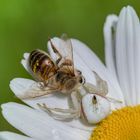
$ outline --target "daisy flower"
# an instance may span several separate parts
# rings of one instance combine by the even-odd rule
[[[96,71],[100,76],[103,79],[107,82],[109,91],[108,96],[115,99],[122,101],[122,104],[117,104],[111,103],[112,110],[118,109],[120,110],[115,111],[105,119],[96,127],[96,129],[94,125],[87,125],[83,124],[80,120],[73,120],[69,122],[59,121],[55,120],[46,113],[40,110],[36,103],[45,103],[49,106],[68,108],[67,97],[58,97],[55,95],[51,95],[47,98],[38,98],[31,100],[22,100],[31,107],[15,103],[8,103],[2,105],[2,113],[6,120],[12,125],[26,135],[26,136],[19,135],[11,132],[0,132],[0,138],[4,140],[14,140],[18,139],[23,140],[45,140],[49,139],[54,140],[88,140],[90,137],[90,140],[119,140],[138,139],[140,134],[140,119],[139,121],[140,113],[140,106],[132,107],[127,106],[134,106],[140,103],[140,85],[139,87],[140,79],[140,73],[139,75],[140,67],[140,44],[139,39],[140,31],[139,20],[133,8],[129,6],[123,8],[120,13],[119,18],[115,15],[111,15],[107,17],[104,27],[105,55],[106,67],[99,59],[86,45],[79,41],[75,39],[71,39],[72,41],[74,57],[74,63],[76,68],[82,71],[82,73],[87,80],[85,81],[96,85],[96,81],[92,70]],[[25,93],[32,85],[36,86],[36,82],[32,80],[21,78],[14,78],[10,83],[10,87],[15,94],[15,95],[19,97]],[[27,66],[27,61],[29,54],[25,52],[24,58],[21,62],[26,70],[30,73]],[[62,40],[56,37],[52,39],[53,44],[59,48]],[[50,48],[50,43],[48,43],[48,47],[51,55],[55,60],[55,57]],[[119,109],[119,108],[125,107],[123,109]],[[124,131],[127,129],[129,131]]]

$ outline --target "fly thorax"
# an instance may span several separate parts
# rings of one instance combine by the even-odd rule
[[[56,75],[55,76],[55,80],[58,85],[60,85],[61,89],[62,92],[65,93],[69,93],[74,90],[77,84],[78,83],[76,78],[68,73],[67,73],[63,71],[58,71]]]
[[[73,91],[77,85],[78,84],[76,79],[69,79],[65,82],[64,87],[66,90],[67,91]]]

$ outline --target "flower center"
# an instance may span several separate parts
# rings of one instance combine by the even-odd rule
[[[133,107],[125,107],[119,110],[115,111],[100,123],[97,127],[93,132],[91,136],[90,140],[140,140],[140,105]]]

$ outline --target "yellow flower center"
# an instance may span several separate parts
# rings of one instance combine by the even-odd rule
[[[115,111],[105,119],[96,127],[91,136],[90,140],[140,140],[140,105],[133,107],[126,107],[119,110]]]

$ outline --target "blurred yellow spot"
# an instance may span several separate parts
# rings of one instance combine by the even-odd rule
[[[140,140],[140,105],[133,107],[126,107],[119,110],[115,111],[100,123],[93,132],[91,136],[90,140]]]
[[[37,60],[33,67],[33,72],[36,73],[37,66],[39,66],[39,60]]]

